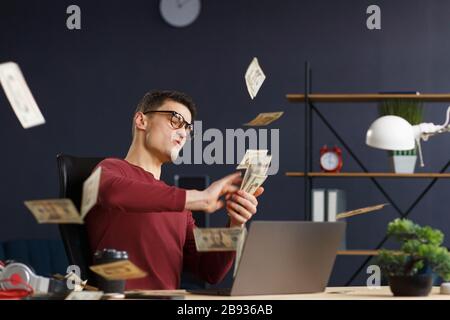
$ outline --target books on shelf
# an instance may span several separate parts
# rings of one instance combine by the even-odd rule
[[[322,222],[326,221],[325,218],[326,207],[325,209],[326,202],[325,197],[326,190],[324,189],[312,189],[312,199],[311,203],[312,213],[311,217],[313,222]]]
[[[325,189],[313,188],[312,191],[312,199],[311,204],[312,212],[311,216],[313,222],[336,222],[336,217],[338,213],[346,212],[346,196],[344,190],[336,189]],[[346,237],[344,234],[339,250],[346,250]]]
[[[327,221],[331,222],[335,222],[336,221],[336,217],[338,213],[341,213],[346,211],[346,202],[345,193],[343,190],[335,189],[328,189],[327,192]]]
[[[325,189],[314,188],[312,191],[312,221],[317,222],[336,222],[336,215],[346,211],[346,202],[345,191],[338,189]]]

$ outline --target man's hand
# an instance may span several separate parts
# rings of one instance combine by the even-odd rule
[[[248,193],[242,190],[240,190],[232,194],[227,195],[227,202],[226,204],[228,216],[230,217],[230,227],[241,227],[257,212],[257,208],[258,202],[256,198],[261,195],[264,191],[264,187],[259,187],[256,191],[254,195]]]
[[[238,184],[242,181],[241,174],[239,171],[214,182],[208,188],[203,191],[193,190],[187,190],[186,197],[186,203],[185,208],[189,210],[196,211],[203,211],[207,213],[212,213],[220,209],[224,206],[224,201],[219,198],[224,195],[233,193],[239,190]]]

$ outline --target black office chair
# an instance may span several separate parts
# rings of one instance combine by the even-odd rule
[[[92,158],[69,156],[71,155],[57,154],[57,160],[60,190],[60,198],[70,198],[79,210],[81,206],[82,189],[83,183],[89,176],[97,164],[105,158]],[[81,276],[83,280],[87,279],[90,285],[96,285],[95,275],[90,271],[89,266],[91,265],[93,252],[91,250],[88,239],[85,225],[67,224],[60,224],[59,229],[70,264],[79,265],[81,272]]]

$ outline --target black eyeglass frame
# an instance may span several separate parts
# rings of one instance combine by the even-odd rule
[[[179,129],[183,127],[189,130],[189,135],[192,139],[194,136],[194,125],[191,123],[187,122],[181,114],[175,111],[163,110],[153,110],[149,111],[143,112],[144,115],[150,113],[163,113],[170,114],[172,115],[171,120],[171,124],[174,129]],[[180,117],[182,121],[181,126],[177,126],[174,124],[173,117]]]

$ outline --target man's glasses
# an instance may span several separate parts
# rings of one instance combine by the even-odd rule
[[[153,111],[148,111],[143,113],[143,114],[152,113],[165,113],[170,115],[171,117],[170,121],[171,125],[174,129],[179,129],[184,127],[187,134],[187,139],[192,139],[194,136],[194,125],[191,123],[187,122],[181,114],[175,111],[169,111],[155,110]]]

